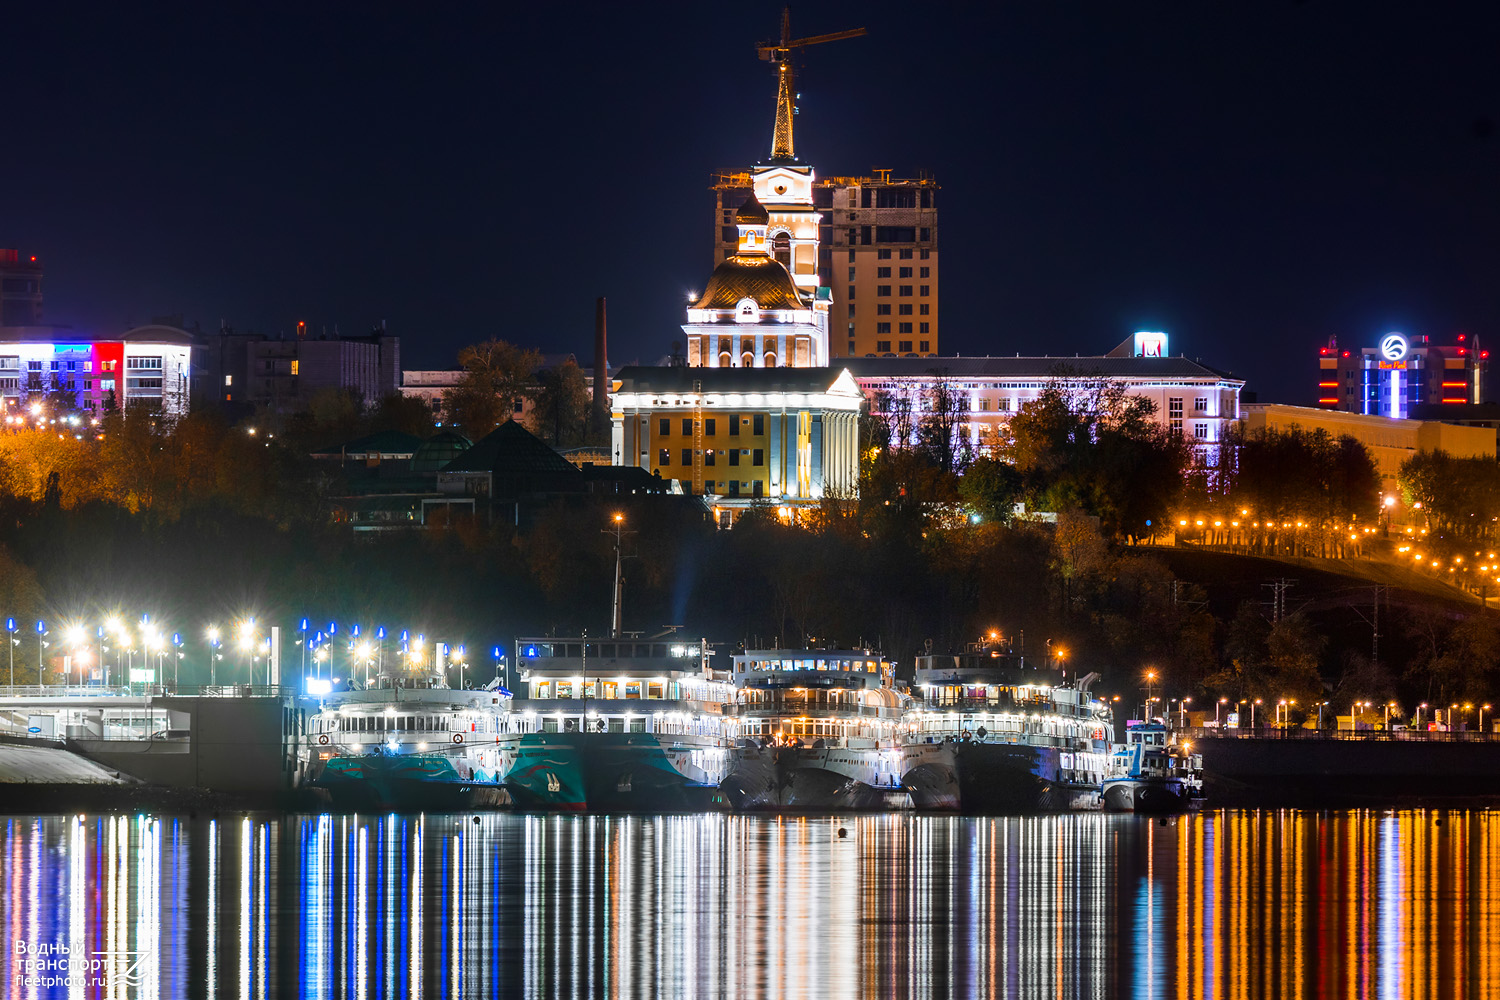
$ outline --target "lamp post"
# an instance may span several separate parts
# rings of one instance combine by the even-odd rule
[[[1318,728],[1321,733],[1322,724],[1323,708],[1328,704],[1325,700],[1318,703]]]
[[[1186,728],[1185,717],[1186,705],[1194,700],[1190,695],[1181,699],[1179,703],[1180,728]]]
[[[1258,698],[1252,703],[1251,710],[1251,729],[1254,730],[1256,725],[1256,708],[1262,703],[1262,699]]]
[[[217,650],[220,644],[220,630],[215,626],[211,626],[205,633],[208,644],[208,653],[210,669],[210,686],[216,686],[216,668]]]
[[[8,642],[7,646],[9,663],[9,682],[11,687],[14,687],[14,647],[18,641],[15,638],[15,633],[17,629],[17,624],[15,618],[7,618],[6,622],[6,626],[8,633]]]
[[[1484,713],[1491,708],[1490,704],[1486,703],[1480,706],[1478,720],[1478,726],[1479,732],[1483,733]]]
[[[309,619],[304,617],[300,621],[298,630],[301,635],[297,642],[302,648],[301,691],[306,692],[306,670],[308,654],[309,628]]]
[[[1220,727],[1220,712],[1222,707],[1227,703],[1228,699],[1224,697],[1220,697],[1216,702],[1215,715],[1216,728]]]
[[[36,624],[36,628],[38,635],[38,681],[41,686],[45,686],[45,680],[43,672],[43,650],[46,644],[43,637],[47,634],[44,620],[38,620]]]
[[[1419,731],[1423,726],[1423,711],[1428,708],[1428,703],[1423,702],[1418,705],[1417,718],[1417,724]]]
[[[182,653],[183,640],[180,634],[174,632],[171,637],[171,641],[174,647],[174,691],[178,688],[179,682],[179,670]]]

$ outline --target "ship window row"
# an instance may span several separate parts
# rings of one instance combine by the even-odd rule
[[[423,732],[448,732],[452,727],[450,717],[439,715],[382,715],[334,716],[321,716],[314,720],[313,728],[314,732],[375,732],[398,731]],[[493,731],[492,719],[481,716],[478,720],[462,723],[457,727],[462,731]]]
[[[619,699],[635,700],[644,697],[648,700],[675,700],[681,697],[679,685],[675,683],[628,681],[623,683],[608,681],[571,682],[566,681],[540,681],[533,684],[533,697],[539,699],[557,698],[562,699],[602,698],[606,700]]]
[[[851,738],[884,739],[893,736],[894,727],[867,721],[831,719],[826,720],[804,719],[747,719],[741,727],[741,735],[750,738],[765,738],[782,737],[811,738],[826,737],[846,739]]]
[[[641,658],[698,657],[699,647],[662,643],[537,643],[523,647],[523,659],[556,658]]]
[[[822,658],[794,659],[782,659],[754,660],[743,662],[739,669],[744,670],[779,671],[851,671],[876,672],[879,667],[879,661],[871,660],[827,659]]]

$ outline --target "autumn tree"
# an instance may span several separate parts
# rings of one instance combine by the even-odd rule
[[[561,364],[539,371],[536,379],[537,385],[532,419],[540,437],[557,447],[569,447],[582,444],[588,435],[588,421],[591,402],[586,378],[578,366],[571,358]]]
[[[541,362],[540,352],[523,349],[502,340],[492,339],[462,348],[458,355],[459,364],[465,371],[458,385],[443,394],[444,407],[454,423],[462,427],[467,435],[476,440],[488,434],[514,415],[517,402],[526,398],[533,388],[533,378]]]

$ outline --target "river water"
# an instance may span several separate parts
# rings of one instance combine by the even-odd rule
[[[1,997],[1010,997],[1500,997],[1500,811],[1212,812],[1164,821],[1102,814],[980,819],[892,814],[838,817],[481,815],[340,816],[0,816]]]

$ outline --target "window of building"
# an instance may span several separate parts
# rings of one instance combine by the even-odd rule
[[[693,451],[689,448],[682,448],[680,451],[681,466],[688,467],[693,464]]]
[[[727,417],[730,436],[738,436],[740,431],[740,417],[736,414],[732,414]]]
[[[891,259],[891,249],[877,249],[877,259],[882,260],[887,260]]]
[[[889,297],[891,294],[891,285],[877,285],[877,297]]]
[[[741,452],[740,449],[734,448],[728,450],[729,465],[733,467],[738,466]]]
[[[887,266],[877,267],[877,278],[891,278],[891,267]]]
[[[132,357],[127,359],[126,363],[127,369],[142,369],[159,370],[163,368],[162,357],[158,356],[156,357]],[[54,362],[54,371],[57,362]]]
[[[1169,417],[1180,418],[1183,416],[1183,407],[1184,399],[1180,397],[1169,397]]]
[[[93,380],[84,380],[84,391],[92,391],[94,387],[94,383]]]
[[[50,363],[50,370],[53,372],[57,372],[59,369],[59,362],[53,359]]]
[[[913,250],[909,249],[903,249],[899,251],[899,259],[908,260],[913,259]]]
[[[905,340],[903,341],[898,341],[898,353],[912,353],[912,341]]]
[[[1207,413],[1208,409],[1208,397],[1195,397],[1194,413]]]
[[[919,324],[919,328],[918,332],[924,334],[930,333],[929,324],[928,322],[923,322]]]
[[[232,380],[233,376],[230,374],[226,374],[224,378],[224,385],[227,387],[232,385]]]
[[[918,239],[921,242],[930,242],[931,238],[929,228],[920,228]]]
[[[858,236],[858,230],[852,227],[847,229],[847,242],[851,247],[857,242]],[[848,259],[852,262],[855,258],[855,250],[848,250]]]
[[[753,428],[752,433],[755,435],[762,435],[765,433],[764,424],[764,414],[755,414],[753,417]]]
[[[876,346],[877,353],[886,353],[890,352],[891,342],[887,340],[888,341],[877,341]]]
[[[861,245],[870,245],[871,241],[871,226],[862,226],[860,229],[860,239]]]
[[[901,267],[899,270],[899,278],[908,279],[913,276],[913,269],[910,267]]]
[[[991,401],[987,398],[980,398],[978,409],[982,412],[989,411],[991,406]],[[926,351],[926,343],[923,341],[922,350]]]
[[[707,466],[714,466],[716,463],[716,452],[712,449],[705,450],[704,459],[704,464]]]
[[[716,431],[716,418],[705,418],[704,423],[704,433],[708,436],[714,436]]]
[[[919,342],[919,351],[924,353],[929,352],[930,348],[929,345],[929,341],[924,340]],[[924,329],[922,332],[926,332]],[[923,324],[924,328],[925,324]]]
[[[693,432],[693,421],[689,418],[685,418],[681,420],[681,434],[684,436],[691,436]]]
[[[1208,424],[1199,422],[1194,424],[1194,435],[1196,439],[1205,440],[1209,437],[1208,428]]]
[[[764,449],[754,449],[752,453],[752,465],[756,466],[760,466],[764,465]]]
[[[930,259],[930,250],[924,249],[920,251],[920,259],[926,260]]]
[[[847,268],[847,280],[853,282],[856,277],[856,268],[852,266]]]
[[[912,295],[912,286],[908,285],[901,285],[899,288],[899,296],[908,297]]]
[[[876,314],[879,316],[887,316],[891,315],[891,305],[886,303],[876,305]]]
[[[877,334],[891,334],[891,322],[881,322],[877,324]]]
[[[855,261],[855,252],[852,248],[847,251],[847,259],[850,263]],[[855,240],[855,231],[851,228],[849,231],[849,242],[852,244]]]
[[[520,414],[524,412],[524,399],[518,397],[513,404],[513,413]],[[292,374],[296,374],[295,370]]]
[[[37,360],[28,360],[28,370],[30,371],[39,372],[43,370],[41,361]]]
[[[850,301],[856,298],[856,293],[857,289],[855,285],[850,284],[847,289],[847,296]]]
[[[903,322],[898,324],[898,332],[902,334],[912,334],[912,323],[908,322]]]
[[[911,304],[901,304],[898,311],[899,315],[908,316],[912,315],[913,311]]]
[[[923,297],[926,297],[930,295],[930,286],[925,284],[920,286],[919,295]]]
[[[658,458],[658,465],[664,467],[670,466],[670,451],[665,448],[659,449]]]
[[[849,303],[847,307],[848,318],[854,318],[856,313],[854,303]]]
[[[922,266],[920,269],[919,277],[925,279],[930,277],[930,267],[926,266]]]
[[[659,418],[659,428],[658,432],[660,436],[670,436],[670,418]]]
[[[1004,412],[1009,412],[1012,407],[1012,400],[1008,397],[1003,397],[997,400],[997,410]]]
[[[919,315],[925,316],[930,314],[930,305],[926,303],[919,304]]]

